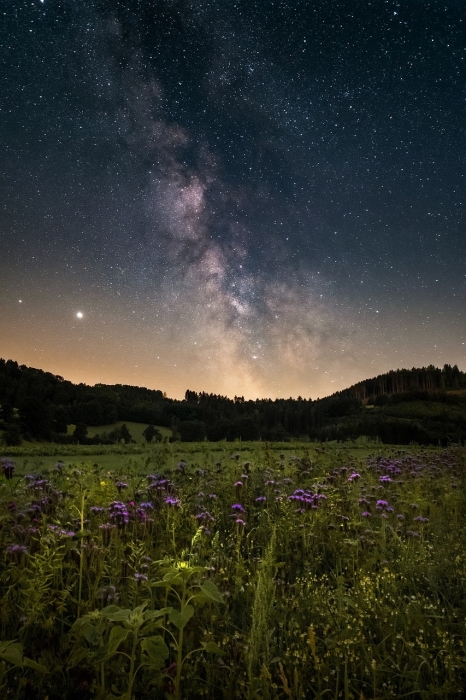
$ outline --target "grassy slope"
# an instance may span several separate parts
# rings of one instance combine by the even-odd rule
[[[133,439],[138,444],[145,444],[145,440],[142,433],[147,428],[147,423],[139,423],[128,421],[119,421],[113,424],[102,426],[88,426],[88,434],[90,438],[97,434],[108,433],[126,423],[126,425]],[[154,426],[159,430],[163,437],[169,437],[172,435],[172,431],[168,428],[161,426]],[[75,425],[68,425],[68,434],[72,434],[75,428]]]

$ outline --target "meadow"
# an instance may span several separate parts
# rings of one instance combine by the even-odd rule
[[[466,450],[328,443],[172,443],[107,446],[70,445],[13,447],[4,452],[0,490],[0,532],[2,555],[0,579],[0,696],[32,700],[133,700],[199,698],[251,700],[304,699],[462,698],[466,684],[465,634],[466,606]]]

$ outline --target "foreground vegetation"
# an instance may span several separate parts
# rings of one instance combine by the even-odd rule
[[[172,698],[264,699],[293,698],[460,698],[466,683],[465,637],[466,521],[465,448],[440,451],[387,449],[380,454],[312,444],[234,444],[188,444],[157,444],[132,455],[104,455],[105,467],[95,455],[87,462],[65,459],[56,463],[32,456],[20,465],[4,456],[1,495],[0,689],[2,697],[80,700]]]

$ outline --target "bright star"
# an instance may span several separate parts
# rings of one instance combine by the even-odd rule
[[[83,313],[81,312],[77,312],[76,314],[77,318],[81,319],[82,317],[83,319]]]

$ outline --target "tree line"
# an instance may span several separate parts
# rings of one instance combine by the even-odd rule
[[[183,400],[169,399],[162,391],[120,384],[91,386],[69,382],[62,377],[9,360],[0,359],[0,429],[7,444],[18,444],[22,439],[89,442],[86,426],[107,426],[123,420],[148,424],[147,439],[158,439],[153,426],[164,426],[172,429],[173,439],[188,441],[235,439],[279,441],[295,438],[319,440],[341,440],[354,439],[362,435],[390,443],[407,444],[414,441],[424,445],[466,440],[466,398],[460,391],[466,388],[466,374],[454,366],[446,365],[441,369],[432,367],[397,370],[362,382],[326,398],[313,400],[304,398],[245,400],[243,396],[228,397],[210,393],[187,390]],[[112,442],[129,439],[120,427],[91,440]],[[75,436],[69,436],[67,432],[69,424],[76,425]]]

